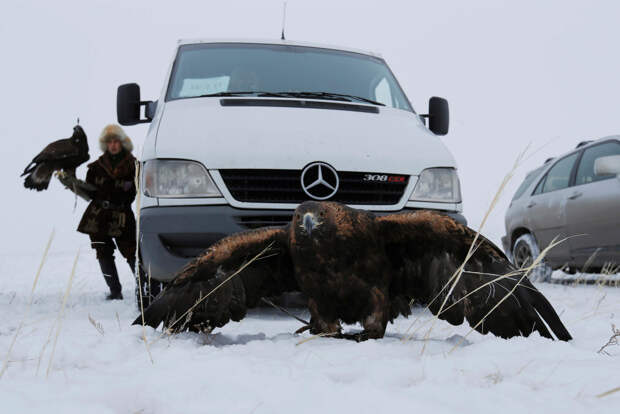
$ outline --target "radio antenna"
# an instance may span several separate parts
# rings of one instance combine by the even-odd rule
[[[285,40],[285,29],[286,15],[286,11],[287,3],[285,0],[283,3],[283,12],[282,25],[281,40]]]

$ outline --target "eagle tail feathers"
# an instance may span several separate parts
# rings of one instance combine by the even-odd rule
[[[46,190],[48,187],[50,182],[49,180],[39,181],[35,181],[32,176],[32,173],[25,178],[24,183],[24,187],[28,189],[33,189],[37,191],[39,191]]]

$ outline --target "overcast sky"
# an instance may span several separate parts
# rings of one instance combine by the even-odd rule
[[[614,1],[358,1],[288,1],[286,30],[288,39],[348,46],[382,53],[418,112],[425,112],[429,96],[445,96],[451,104],[451,132],[442,138],[457,160],[463,191],[465,215],[476,228],[502,179],[518,155],[528,144],[538,149],[518,171],[483,232],[497,242],[504,232],[503,217],[511,196],[526,172],[538,166],[547,158],[569,150],[580,141],[619,133],[620,59],[618,51],[620,2]],[[79,245],[87,246],[87,237],[74,232],[86,204],[80,201],[74,213],[72,195],[55,181],[47,192],[37,193],[25,190],[19,175],[27,163],[51,140],[69,136],[78,115],[89,136],[92,157],[98,156],[97,137],[104,124],[115,122],[115,93],[119,83],[139,82],[145,99],[157,99],[178,38],[279,38],[283,1],[132,1],[128,2],[78,1],[1,1],[0,6],[0,47],[1,59],[0,136],[3,144],[0,180],[2,190],[0,251],[4,253],[40,251],[53,226],[63,249],[74,250]],[[140,148],[146,129],[145,125],[126,128]]]

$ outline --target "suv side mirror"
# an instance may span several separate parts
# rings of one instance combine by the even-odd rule
[[[435,135],[447,135],[449,128],[449,107],[448,102],[446,99],[439,97],[431,97],[429,100],[429,113],[421,116],[429,119],[429,128]]]
[[[599,176],[610,175],[620,175],[620,155],[612,155],[610,156],[606,156],[600,157],[595,160],[594,167],[594,171],[595,175]]]
[[[157,102],[147,101],[140,101],[140,88],[138,84],[134,83],[127,84],[119,85],[117,92],[117,119],[120,124],[126,126],[151,122],[154,115]],[[143,105],[146,107],[145,112],[145,119],[142,119],[140,113],[140,109]]]

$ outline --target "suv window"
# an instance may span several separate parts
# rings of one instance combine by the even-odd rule
[[[515,193],[512,200],[516,200],[520,198],[531,184],[539,175],[544,167],[544,165],[527,174],[526,177]]]
[[[574,153],[558,161],[547,173],[542,188],[542,193],[554,191],[566,188],[569,186],[572,169],[579,153]]]
[[[612,141],[587,148],[584,152],[579,164],[576,177],[576,185],[586,184],[615,177],[613,175],[596,176],[594,172],[594,163],[597,158],[612,155],[620,155],[620,143]]]
[[[544,176],[539,182],[536,187],[532,195],[542,194],[542,190],[545,180],[546,176]]]

